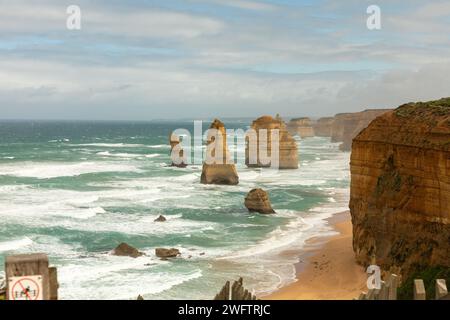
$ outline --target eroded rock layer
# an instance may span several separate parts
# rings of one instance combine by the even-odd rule
[[[263,116],[253,121],[251,128],[256,131],[257,141],[247,141],[246,150],[246,165],[249,167],[270,167],[272,164],[262,157],[260,151],[261,139],[265,138],[261,135],[266,134],[267,144],[267,155],[269,158],[272,154],[272,143],[271,136],[274,129],[279,130],[279,169],[298,169],[298,153],[297,144],[295,140],[287,130],[285,123],[278,115],[275,119],[270,116]],[[255,161],[252,162],[249,154],[250,150],[256,150]],[[249,145],[254,144],[254,149]],[[259,131],[262,129],[267,131]]]
[[[353,247],[358,261],[365,265],[375,263],[387,271],[400,272],[404,277],[423,267],[436,266],[450,267],[450,98],[426,103],[410,103],[383,114],[377,118],[353,140],[351,159],[351,194],[350,205],[353,227]]]

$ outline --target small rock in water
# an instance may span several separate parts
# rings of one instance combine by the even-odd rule
[[[113,255],[120,256],[127,256],[131,257],[136,258],[143,255],[143,253],[139,251],[135,248],[125,243],[122,243],[113,250]]]
[[[159,215],[159,217],[153,221],[157,222],[165,222],[167,220],[163,215]]]
[[[176,257],[181,254],[179,250],[175,248],[168,249],[164,248],[156,248],[155,251],[155,255],[158,257],[163,258],[163,259]]]
[[[254,189],[250,191],[247,195],[245,199],[245,205],[247,209],[251,212],[258,212],[262,214],[272,214],[276,212],[272,209],[272,207],[269,198],[268,193],[262,189],[258,188],[259,189]]]

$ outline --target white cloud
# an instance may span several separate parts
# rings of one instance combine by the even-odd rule
[[[224,6],[228,6],[249,10],[264,11],[268,11],[273,10],[277,8],[277,6],[264,2],[260,1],[238,0],[209,0],[208,2],[216,3]]]
[[[425,100],[449,95],[450,49],[446,24],[440,18],[446,17],[449,7],[440,2],[411,7],[404,11],[384,10],[390,1],[381,4],[384,22],[382,32],[372,33],[365,26],[366,9],[355,0],[321,6],[295,7],[273,6],[267,2],[244,0],[215,0],[214,10],[190,10],[188,6],[206,4],[203,0],[190,1],[183,10],[166,5],[164,9],[151,5],[140,7],[114,4],[101,6],[80,0],[82,11],[82,29],[79,33],[65,30],[66,1],[40,1],[38,5],[29,6],[27,1],[8,2],[0,0],[0,47],[4,38],[20,45],[0,51],[0,117],[20,117],[25,114],[38,117],[117,118],[124,117],[138,119],[157,116],[180,117],[203,115],[251,116],[278,111],[288,116],[311,115],[328,115],[344,111],[356,111],[368,107],[392,107],[409,100]],[[236,16],[230,17],[220,12],[221,5],[244,9]],[[38,40],[22,40],[23,35],[30,37],[36,36]],[[52,46],[44,40],[57,41]]]
[[[213,35],[219,33],[225,26],[220,20],[198,15],[159,9],[146,9],[136,10],[132,9],[120,11],[106,5],[97,7],[87,3],[81,6],[82,30],[76,31],[81,35],[96,35],[100,34],[124,37],[165,38],[193,38],[205,35]],[[19,1],[14,3],[3,4],[0,13],[0,33],[6,35],[17,33],[40,33],[44,32],[57,33],[70,33],[66,28],[66,20],[68,16],[66,12],[67,7],[62,4],[45,3],[38,5],[23,4]]]

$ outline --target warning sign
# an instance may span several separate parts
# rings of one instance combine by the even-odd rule
[[[8,294],[9,300],[43,300],[43,294],[42,290],[43,286],[42,276],[30,276],[14,277],[10,277],[8,283]]]

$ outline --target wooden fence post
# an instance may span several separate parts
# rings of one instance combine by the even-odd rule
[[[426,300],[426,293],[423,280],[421,279],[415,279],[414,282],[414,300]]]
[[[388,300],[397,300],[397,294],[398,280],[398,276],[394,274],[392,274],[391,273],[389,282],[389,287]]]
[[[388,292],[389,289],[385,281],[381,281],[381,286],[380,291],[378,296],[378,300],[387,300]]]
[[[59,285],[57,277],[57,268],[55,267],[49,267],[49,280],[50,300],[58,300],[58,291]]]
[[[437,300],[447,295],[448,293],[448,292],[445,279],[436,279],[435,288],[435,299]]]
[[[5,267],[7,290],[7,300],[44,300],[57,299],[57,289],[58,289],[56,268],[49,268],[49,262],[46,254],[38,253],[34,254],[26,254],[7,256],[5,262]]]

